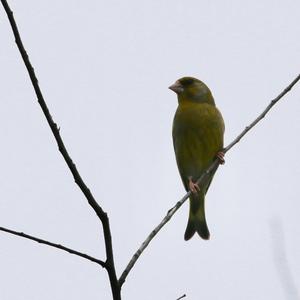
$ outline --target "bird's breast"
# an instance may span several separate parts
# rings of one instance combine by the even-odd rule
[[[214,158],[216,154],[223,146],[223,131],[222,127],[223,121],[215,107],[208,104],[193,104],[195,105],[183,106],[179,106],[174,117],[173,128],[173,141],[177,164],[183,180],[190,176],[197,178],[201,175],[203,171],[207,168]]]

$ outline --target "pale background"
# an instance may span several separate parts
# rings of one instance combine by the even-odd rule
[[[58,124],[68,149],[78,168],[96,198],[110,216],[117,273],[121,273],[136,249],[167,212],[184,193],[175,162],[171,137],[172,118],[177,104],[176,95],[166,88],[181,76],[190,75],[202,79],[212,90],[226,123],[226,145],[300,72],[300,2],[295,0],[229,1],[182,1],[176,0],[156,1],[64,1],[10,0],[10,4],[15,16],[26,48],[37,73],[41,87],[54,119]],[[300,88],[299,83],[271,112],[265,119],[228,153],[225,166],[220,168],[207,196],[207,217],[212,239],[207,242],[195,236],[189,243],[183,240],[188,211],[187,202],[148,247],[128,277],[123,289],[123,299],[174,300],[185,293],[188,300],[206,299],[259,300],[299,299],[300,281],[299,175]],[[104,259],[104,251],[101,225],[74,182],[59,152],[38,104],[26,70],[17,50],[7,18],[1,5],[0,14],[0,123],[1,146],[0,166],[0,225],[54,241]],[[112,299],[106,272],[94,264],[77,257],[0,231],[0,300]]]

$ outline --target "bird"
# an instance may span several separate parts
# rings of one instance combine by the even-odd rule
[[[222,115],[216,106],[212,93],[205,83],[193,77],[183,77],[178,80],[168,88],[177,94],[178,102],[178,106],[174,117],[172,131],[173,143],[178,169],[186,191],[192,191],[189,199],[190,205],[188,222],[184,236],[185,241],[191,239],[196,231],[203,240],[209,240],[210,234],[207,224],[205,214],[205,196],[215,173],[210,174],[207,180],[200,186],[196,182],[217,157],[220,163],[224,163],[223,143],[225,127]]]

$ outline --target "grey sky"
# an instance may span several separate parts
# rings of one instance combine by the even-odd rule
[[[176,166],[171,137],[172,118],[177,105],[176,96],[166,88],[181,76],[191,75],[203,80],[211,89],[226,122],[226,145],[300,72],[300,1],[279,1],[116,1],[9,1],[47,102],[72,157],[95,197],[110,216],[117,271],[119,275],[139,245],[184,192]],[[207,196],[207,219],[212,238],[208,243],[195,236],[189,243],[182,240],[189,212],[187,203],[153,241],[130,274],[123,288],[123,299],[173,300],[185,293],[188,300],[241,300],[282,300],[286,295],[278,271],[278,262],[274,263],[274,236],[270,227],[274,218],[280,221],[284,235],[285,252],[296,287],[300,279],[299,178],[300,87],[296,86],[244,140],[228,153],[225,166],[220,168]],[[16,47],[4,10],[0,8],[0,93],[1,105],[0,116],[1,152],[0,225],[48,239],[103,258],[104,250],[100,223],[75,184],[58,151],[53,138],[39,107],[27,74]],[[106,272],[90,262],[23,239],[0,232],[0,298],[4,300],[43,299],[111,299]]]

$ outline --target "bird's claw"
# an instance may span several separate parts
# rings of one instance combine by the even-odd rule
[[[221,164],[225,164],[225,159],[224,158],[225,154],[221,151],[217,153],[217,158],[219,159],[220,163]]]
[[[200,190],[200,188],[198,184],[193,182],[191,178],[189,178],[189,188],[192,193],[197,194]]]

